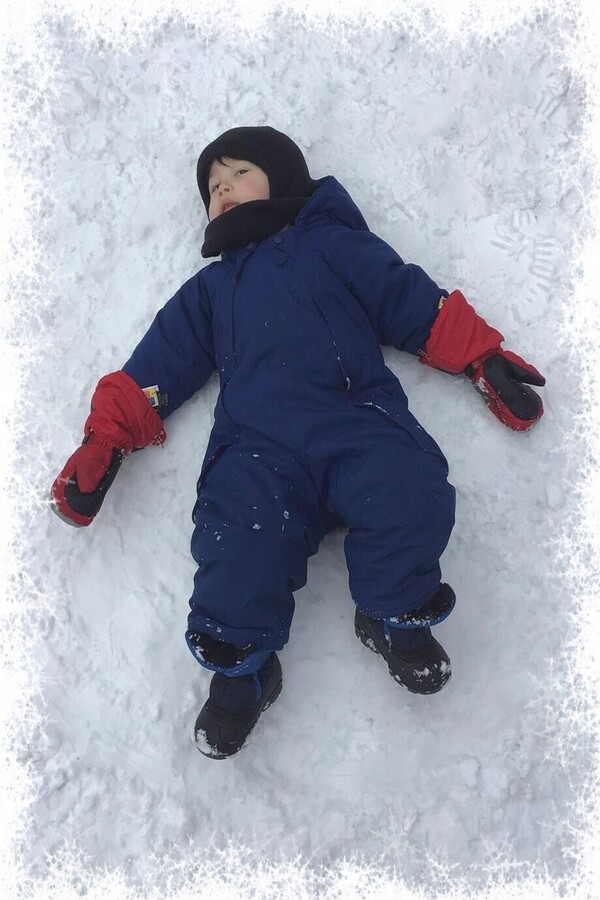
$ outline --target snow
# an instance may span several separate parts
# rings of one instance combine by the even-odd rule
[[[579,56],[596,44],[587,4],[525,5],[487,26],[473,10],[383,4],[373,22],[360,22],[339,6],[323,3],[321,18],[303,18],[300,6],[160,9],[141,22],[132,9],[129,35],[111,30],[97,9],[25,5],[11,21],[5,55],[11,114],[11,226],[22,240],[10,293],[2,383],[22,363],[16,405],[7,390],[10,479],[5,500],[18,546],[4,568],[12,586],[3,620],[3,649],[17,653],[4,678],[13,764],[5,805],[6,896],[24,896],[331,897],[464,896],[592,896],[585,823],[594,797],[595,760],[590,728],[597,720],[597,666],[577,624],[594,622],[587,574],[598,572],[590,530],[598,477],[585,432],[593,400],[597,344],[591,331],[595,282],[586,282],[579,253],[592,224],[590,199],[597,175],[585,142],[590,103]],[[494,419],[467,380],[438,373],[388,348],[385,359],[402,381],[414,413],[445,451],[458,497],[457,524],[443,560],[443,573],[459,598],[453,614],[433,631],[452,657],[453,679],[438,695],[416,697],[394,684],[381,657],[368,652],[355,637],[341,533],[329,535],[310,564],[308,585],[299,592],[291,639],[282,654],[283,694],[259,721],[246,748],[230,760],[217,762],[200,755],[189,738],[210,681],[182,640],[195,565],[188,554],[195,486],[212,421],[216,379],[167,421],[167,445],[135,454],[125,462],[96,522],[88,529],[70,529],[48,509],[48,486],[78,443],[95,383],[126,360],[158,309],[200,266],[204,216],[195,180],[196,157],[207,142],[234,124],[268,124],[289,133],[304,149],[313,178],[334,173],[358,203],[371,228],[448,289],[459,288],[517,352],[547,375],[544,419],[525,435],[511,432]]]

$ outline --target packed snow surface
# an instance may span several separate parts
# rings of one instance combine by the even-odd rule
[[[23,752],[36,786],[22,853],[29,876],[44,883],[56,854],[75,847],[85,855],[81,884],[94,884],[93,869],[120,870],[133,889],[148,897],[179,859],[181,877],[230,848],[244,848],[247,860],[326,872],[351,859],[419,887],[460,879],[474,890],[495,874],[569,884],[577,869],[577,799],[586,789],[587,750],[576,719],[565,714],[574,601],[559,549],[576,504],[579,461],[574,431],[583,400],[571,347],[565,337],[588,173],[578,151],[583,115],[583,88],[562,51],[573,24],[550,11],[518,21],[496,38],[424,36],[398,19],[388,27],[327,27],[274,12],[265,30],[252,36],[166,17],[125,47],[76,28],[70,16],[47,17],[43,49],[51,63],[51,83],[31,109],[30,138],[40,176],[39,229],[44,264],[35,277],[37,298],[26,320],[38,352],[24,385],[25,452],[39,513],[26,524],[27,575],[32,593],[29,645],[39,683],[41,720],[26,736]],[[298,593],[291,640],[282,653],[283,694],[261,718],[246,747],[231,760],[217,762],[200,755],[190,737],[210,680],[183,640],[195,565],[188,552],[196,482],[210,429],[217,388],[215,379],[167,421],[168,442],[127,459],[94,525],[76,531],[51,514],[47,500],[50,483],[79,443],[97,379],[123,365],[158,310],[205,262],[199,253],[206,221],[195,179],[195,160],[206,143],[231,126],[267,123],[291,135],[304,150],[313,178],[333,173],[358,203],[372,229],[449,291],[458,287],[514,350],[546,374],[544,419],[527,434],[512,433],[493,417],[466,378],[445,376],[388,347],[384,356],[408,393],[411,410],[445,450],[457,494],[457,523],[441,563],[458,599],[454,613],[433,631],[452,658],[453,678],[439,695],[416,697],[394,684],[383,661],[356,641],[341,532],[329,535],[310,564],[308,585]],[[23,67],[23,91],[35,94],[35,75]]]

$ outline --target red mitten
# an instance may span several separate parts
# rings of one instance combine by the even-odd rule
[[[134,450],[153,444],[162,444],[166,439],[162,421],[150,404],[145,394],[133,379],[121,370],[103,377],[99,382],[92,398],[92,409],[84,428],[85,437],[82,444],[69,459],[52,486],[51,493],[52,509],[65,521],[78,527],[90,525],[101,506],[106,492],[111,485],[125,456]]]
[[[431,331],[420,360],[424,364],[455,374],[464,372],[482,395],[492,413],[504,424],[515,430],[526,431],[544,414],[542,400],[529,385],[543,386],[546,380],[537,369],[512,352],[503,350],[500,345],[504,339],[502,334],[487,324],[468,303],[460,291],[453,291],[443,303]]]

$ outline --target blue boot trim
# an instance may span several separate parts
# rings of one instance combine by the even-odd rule
[[[219,671],[229,677],[234,677],[252,674],[256,679],[258,686],[257,698],[260,697],[260,683],[256,674],[262,667],[273,651],[256,651],[248,656],[239,664],[230,668],[221,668],[200,662],[207,668],[213,671]]]
[[[185,636],[187,645],[197,661],[205,668],[214,672],[220,672],[229,677],[233,677],[255,673],[262,667],[272,652],[271,650],[261,651],[256,650],[248,652],[246,648],[240,651],[240,657],[229,665],[208,662],[203,654],[203,649],[198,644],[194,642],[194,632],[187,631]]]
[[[248,656],[237,665],[228,668],[220,667],[216,665],[207,663],[198,655],[194,653],[197,660],[204,668],[214,672],[219,672],[229,677],[233,677],[254,674],[262,667],[270,655],[272,651],[256,651]],[[260,696],[259,692],[256,697]]]
[[[256,700],[260,699],[262,692],[262,688],[259,676],[256,671],[252,674],[252,678],[254,683],[256,695]]]
[[[456,597],[453,590],[448,584],[442,583],[432,598],[423,606],[394,617],[388,617],[383,621],[394,628],[412,629],[426,626],[430,627],[438,624],[450,615],[456,603]],[[385,635],[389,639],[389,632]]]

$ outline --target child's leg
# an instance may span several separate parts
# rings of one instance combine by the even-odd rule
[[[197,661],[214,672],[209,697],[196,720],[195,737],[199,751],[210,757],[222,760],[241,749],[260,715],[280,694],[282,681],[281,667],[275,651],[286,644],[294,608],[293,592],[305,584],[308,556],[315,552],[327,526],[313,483],[293,459],[244,437],[224,450],[203,476],[194,515],[195,527],[192,539],[192,553],[198,565],[190,608],[186,640]]]
[[[194,514],[195,528],[192,538],[192,553],[198,565],[190,605],[187,637],[190,648],[200,663],[211,669],[233,675],[258,670],[266,654],[281,648],[287,643],[294,607],[293,592],[306,584],[307,558],[316,551],[326,529],[326,523],[313,482],[295,460],[283,455],[280,448],[257,443],[243,434],[238,441],[225,449],[204,474]]]
[[[454,523],[455,491],[446,479],[447,469],[443,457],[423,449],[401,428],[390,425],[386,432],[356,448],[354,454],[339,465],[333,500],[336,510],[349,528],[345,543],[351,593],[358,606],[370,617],[381,618],[396,616],[419,608],[433,597],[441,582],[440,557],[447,544]]]
[[[351,593],[357,605],[355,631],[364,643],[384,655],[395,678],[416,692],[430,693],[441,688],[450,675],[449,659],[430,633],[430,627],[446,617],[454,606],[454,594],[448,586],[442,586],[439,559],[447,544],[454,522],[455,489],[447,482],[447,465],[437,446],[422,429],[405,429],[383,419],[355,440],[352,454],[338,464],[335,488],[331,498],[335,510],[350,528],[345,543]],[[428,670],[432,677],[421,684],[413,672]]]

